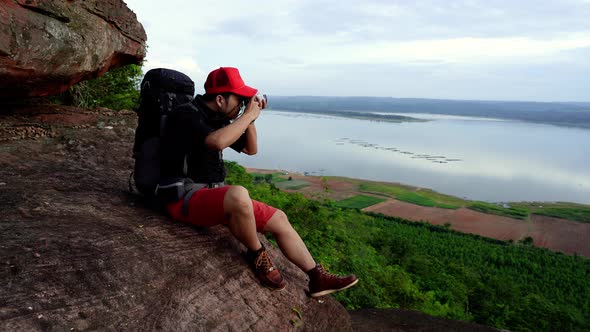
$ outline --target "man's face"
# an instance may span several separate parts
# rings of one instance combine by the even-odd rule
[[[240,113],[241,109],[245,104],[245,98],[234,94],[230,94],[225,100],[224,104],[221,108],[223,113],[227,119],[235,119]]]

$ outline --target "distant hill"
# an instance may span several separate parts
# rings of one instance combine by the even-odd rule
[[[590,102],[525,102],[503,101],[475,101],[426,99],[406,98],[372,97],[327,97],[305,96],[270,96],[269,103],[271,109],[285,110],[299,112],[323,113],[336,112],[381,112],[404,113],[422,113],[467,116],[507,119],[576,127],[590,128]]]

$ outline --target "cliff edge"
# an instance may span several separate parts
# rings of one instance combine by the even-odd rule
[[[129,173],[132,166],[131,152],[136,118],[133,112],[88,111],[64,106],[31,106],[24,110],[3,110],[0,114],[0,277],[0,330],[115,330],[138,331],[156,330],[195,331],[240,330],[244,331],[295,330],[351,331],[351,320],[345,309],[330,297],[311,299],[303,292],[307,287],[306,276],[282,256],[278,249],[271,249],[271,254],[289,284],[285,290],[277,292],[262,287],[239,253],[245,249],[236,242],[224,227],[201,229],[174,222],[165,216],[145,207],[140,199],[127,191]],[[262,237],[267,247],[272,246]]]

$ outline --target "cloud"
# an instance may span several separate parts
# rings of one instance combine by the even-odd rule
[[[461,38],[419,41],[399,43],[386,43],[374,45],[374,49],[360,54],[360,61],[382,62],[401,61],[440,61],[452,63],[475,63],[523,61],[530,62],[535,60],[534,58],[544,57],[547,61],[553,61],[547,57],[567,51],[590,46],[590,35],[586,36],[576,36],[553,40],[533,40],[529,38]]]
[[[158,60],[152,60],[148,59],[144,64],[143,68],[145,72],[155,68],[165,68],[177,70],[182,72],[188,75],[193,81],[197,82],[204,81],[206,73],[203,72],[197,62],[190,57],[186,56],[182,56],[184,57],[179,57],[169,62],[165,62]]]
[[[307,38],[293,41],[287,46],[291,58],[297,59],[307,64],[394,64],[405,63],[409,65],[452,63],[474,64],[501,63],[549,63],[558,62],[560,54],[578,49],[590,47],[590,34],[567,36],[561,39],[545,40],[538,40],[520,37],[506,38],[461,38],[396,42],[387,41],[381,42],[349,43],[339,42],[337,38],[328,40],[324,38]],[[314,49],[314,53],[297,52],[298,47]],[[273,54],[273,49],[266,49],[267,53]]]
[[[387,95],[391,91],[404,91],[403,96],[448,98],[461,98],[461,91],[466,91],[464,98],[500,99],[508,96],[512,99],[533,98],[537,100],[551,98],[545,91],[554,90],[553,96],[568,96],[574,100],[588,100],[588,95],[581,86],[588,86],[590,73],[585,55],[590,45],[590,0],[571,0],[549,1],[525,0],[515,1],[451,0],[442,2],[438,0],[399,1],[383,0],[350,1],[342,0],[261,0],[254,3],[234,0],[205,0],[195,3],[177,0],[169,0],[164,4],[151,0],[125,0],[136,13],[148,32],[147,65],[152,66],[170,66],[188,71],[195,81],[203,79],[206,72],[220,66],[237,66],[248,81],[259,86],[272,82],[267,91],[278,94],[305,93],[310,90],[316,95],[339,94]],[[378,86],[373,75],[368,72],[377,67],[401,75],[390,75],[379,79]],[[560,85],[552,83],[541,72],[556,74],[560,67],[567,70],[567,74],[560,74]],[[526,96],[519,98],[514,91],[527,91]],[[513,71],[526,76],[514,76]],[[360,86],[365,92],[357,92]],[[349,78],[353,71],[354,80]],[[193,61],[183,63],[182,59]]]

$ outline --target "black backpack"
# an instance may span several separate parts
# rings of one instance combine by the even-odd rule
[[[160,142],[167,115],[179,105],[184,104],[192,100],[194,95],[194,83],[186,74],[170,69],[159,68],[148,70],[141,83],[139,106],[136,110],[138,117],[138,126],[136,130],[133,151],[135,162],[134,170],[132,174],[137,190],[148,198],[153,198],[156,187],[160,179]],[[130,178],[130,190],[132,188]]]

